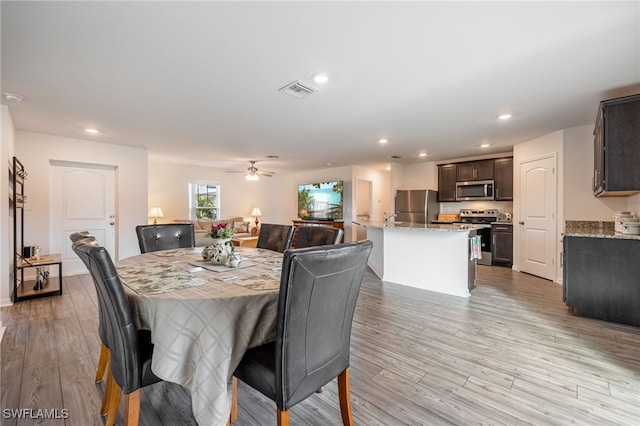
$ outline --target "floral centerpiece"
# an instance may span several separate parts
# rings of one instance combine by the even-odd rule
[[[219,224],[211,226],[211,230],[207,232],[206,236],[216,239],[229,239],[233,236],[233,231],[231,227],[226,223],[219,223]]]

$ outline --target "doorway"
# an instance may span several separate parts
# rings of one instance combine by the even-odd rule
[[[96,238],[97,242],[105,247],[113,259],[117,257],[115,251],[116,210],[115,205],[116,171],[114,166],[91,164],[50,161],[50,247],[52,252],[61,253],[65,274],[75,274],[87,272],[83,262],[74,254],[69,237],[73,233],[79,231],[88,231]]]
[[[356,179],[356,189],[355,193],[356,201],[356,209],[355,207],[356,216],[355,220],[359,222],[362,221],[369,221],[371,216],[372,180]],[[355,226],[356,230],[356,240],[358,241],[366,239],[367,234],[365,226]]]
[[[519,183],[520,201],[518,230],[520,238],[520,254],[519,258],[520,270],[527,273],[551,280],[555,280],[556,274],[556,219],[557,201],[556,154],[551,154],[546,156],[520,162],[520,179]]]

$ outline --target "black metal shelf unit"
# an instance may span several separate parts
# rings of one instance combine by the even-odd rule
[[[9,173],[12,184],[10,191],[10,201],[13,211],[13,288],[12,299],[14,303],[23,300],[48,296],[55,294],[62,294],[62,263],[61,256],[56,254],[52,255],[37,256],[36,258],[31,258],[34,254],[25,255],[24,236],[24,208],[26,203],[25,184],[27,173],[23,164],[14,156]],[[29,268],[36,268],[36,279],[27,281],[24,278],[24,271]],[[49,274],[43,267],[58,266],[58,278],[49,278]]]

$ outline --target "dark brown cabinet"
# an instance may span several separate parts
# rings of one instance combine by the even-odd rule
[[[640,139],[640,94],[631,96],[609,100],[601,102],[594,131],[594,172],[593,191],[596,196],[626,196],[640,192]]]
[[[479,180],[490,180],[494,179],[494,160],[480,160],[478,161],[466,162],[457,164],[457,181],[461,182]]]
[[[637,255],[640,251],[640,239],[597,238],[593,237],[565,236],[563,240],[563,279],[564,301],[577,315],[636,326],[640,326],[640,286],[638,280],[640,276],[640,262],[637,262]]]
[[[503,158],[494,160],[495,200],[498,201],[513,201],[513,157]]]
[[[456,196],[457,165],[455,164],[438,165],[438,201],[443,202],[456,201]]]
[[[513,238],[512,225],[506,224],[494,224],[492,227],[492,265],[512,267],[513,262]]]

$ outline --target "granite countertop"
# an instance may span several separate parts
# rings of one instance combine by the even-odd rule
[[[624,239],[629,239],[640,240],[640,235],[623,234],[621,233],[615,232],[615,223],[612,221],[566,221],[563,236],[601,238]]]
[[[423,231],[445,231],[464,232],[468,232],[484,228],[490,227],[490,225],[466,224],[428,224],[404,222],[396,222],[390,221],[386,223],[373,221],[372,222],[364,221],[360,222],[356,220],[355,224],[365,227],[385,229],[409,229]]]

